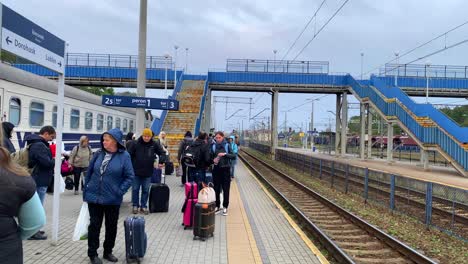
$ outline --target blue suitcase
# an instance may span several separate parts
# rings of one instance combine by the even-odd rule
[[[126,218],[124,222],[125,235],[126,253],[126,259],[129,264],[131,260],[135,260],[138,263],[140,263],[140,258],[143,258],[146,252],[147,246],[147,236],[145,232],[145,221],[143,217],[139,216],[131,216]]]

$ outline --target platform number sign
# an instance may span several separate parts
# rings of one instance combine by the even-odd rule
[[[139,108],[168,110],[177,111],[179,108],[179,103],[177,100],[171,99],[152,98],[142,97],[118,96],[106,95],[102,95],[102,103],[103,105],[119,107]]]

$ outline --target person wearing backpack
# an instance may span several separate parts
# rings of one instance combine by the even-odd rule
[[[153,175],[154,163],[158,155],[164,155],[165,151],[161,148],[159,144],[156,144],[152,137],[152,132],[149,128],[145,128],[138,139],[128,151],[131,157],[135,175],[132,187],[132,192],[133,214],[138,214],[139,211],[145,215],[149,214],[147,205],[149,193],[151,176]],[[140,187],[141,189],[141,200],[140,197]]]
[[[86,173],[90,161],[93,155],[92,149],[89,145],[89,140],[87,136],[84,135],[80,137],[79,145],[75,146],[72,151],[68,160],[69,164],[73,167],[75,195],[78,195],[78,192],[81,175],[82,173]],[[83,190],[83,180],[81,183],[81,190]]]
[[[2,142],[3,142],[3,147],[5,147],[10,153],[10,154],[15,152],[16,150],[14,146],[11,141],[13,129],[14,129],[14,125],[12,123],[8,122],[2,122],[3,135],[4,135]]]
[[[234,178],[234,174],[235,166],[237,162],[238,149],[238,145],[235,142],[235,136],[233,135],[231,135],[228,140],[228,141],[233,152],[234,155],[235,153],[236,158],[232,160],[231,161],[230,174],[231,178]]]
[[[45,126],[40,129],[39,134],[31,134],[25,137],[27,143],[28,155],[28,167],[32,168],[31,175],[36,184],[36,190],[43,206],[44,205],[45,195],[49,184],[52,180],[54,175],[54,168],[55,162],[52,155],[48,142],[53,140],[56,134],[55,129],[51,126]],[[48,238],[43,232],[39,231],[29,239],[34,240],[44,240]]]
[[[185,152],[181,158],[181,163],[188,167],[188,180],[198,182],[196,183],[205,182],[206,184],[206,169],[210,166],[211,162],[210,157],[211,159],[210,146],[208,143],[208,137],[205,132],[201,132],[196,139],[192,144],[188,146]]]
[[[216,195],[216,215],[221,211],[220,202],[220,196],[221,190],[223,193],[223,215],[225,216],[229,215],[227,209],[229,204],[229,200],[230,186],[231,180],[230,171],[231,161],[236,158],[232,151],[231,147],[224,137],[224,132],[218,131],[215,135],[215,143],[211,145],[211,153],[214,166],[213,167],[213,175],[214,187]]]
[[[85,180],[85,187],[83,193],[83,200],[88,203],[88,207],[90,218],[90,223],[88,229],[88,256],[92,264],[101,264],[102,260],[98,257],[98,253],[100,232],[103,220],[105,217],[105,236],[103,258],[111,262],[118,262],[118,260],[112,253],[115,243],[117,231],[120,207],[122,203],[123,197],[132,184],[134,176],[134,172],[130,155],[126,150],[122,142],[123,134],[119,128],[114,128],[102,134],[101,139],[101,148],[94,155],[89,165]]]
[[[187,181],[187,175],[188,173],[186,164],[183,163],[185,162],[181,162],[181,159],[187,149],[193,142],[192,133],[189,131],[187,131],[184,136],[184,139],[180,141],[178,152],[178,156],[179,166],[182,166],[182,174],[183,172],[181,179],[182,187]]]

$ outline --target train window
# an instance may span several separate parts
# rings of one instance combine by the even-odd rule
[[[117,116],[115,123],[115,127],[119,129],[121,128],[121,118],[118,118]]]
[[[85,129],[87,130],[91,130],[93,126],[93,113],[91,112],[86,112],[85,115]]]
[[[52,115],[52,126],[56,128],[57,126],[57,106],[53,106]],[[61,121],[63,121],[62,124],[64,124],[64,119]]]
[[[123,119],[123,132],[126,133],[128,129],[128,120],[127,119]]]
[[[134,120],[130,120],[129,123],[129,132],[134,132]]]
[[[111,130],[113,126],[113,118],[112,116],[108,116],[107,119],[107,130]]]
[[[21,112],[21,100],[18,98],[12,98],[10,99],[9,110],[9,122],[15,125],[16,126],[18,126],[20,122]]]
[[[29,122],[31,127],[40,127],[44,125],[44,104],[39,102],[31,102],[30,109]]]
[[[80,125],[80,110],[76,109],[71,109],[70,116],[70,128],[73,129],[78,129]]]
[[[103,114],[97,114],[97,131],[102,131],[104,127],[104,118]]]

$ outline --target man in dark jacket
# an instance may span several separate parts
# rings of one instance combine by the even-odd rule
[[[16,151],[11,141],[12,135],[13,130],[14,126],[12,123],[8,122],[3,122],[2,125],[3,130],[4,134],[3,143],[3,147],[5,147],[10,153],[10,154],[15,152]]]
[[[208,144],[208,135],[202,131],[196,139],[192,144],[188,146],[187,151],[195,155],[188,161],[189,165],[187,165],[183,157],[181,161],[184,165],[190,167],[188,168],[189,174],[189,181],[194,181],[198,183],[203,182],[207,183],[206,178],[206,172],[207,168],[211,165],[211,161],[210,144]]]
[[[26,136],[27,146],[29,148],[28,167],[33,169],[31,175],[36,183],[37,192],[42,204],[44,204],[45,196],[48,186],[54,175],[54,167],[55,163],[50,150],[48,142],[53,140],[56,134],[55,129],[51,126],[44,126],[39,130],[39,135],[33,134]],[[34,240],[43,240],[48,238],[44,233],[40,231],[30,238]]]
[[[221,208],[220,205],[220,194],[222,189],[223,195],[223,215],[227,216],[228,213],[227,210],[229,203],[230,184],[231,182],[230,172],[231,160],[235,159],[236,157],[231,148],[228,142],[225,140],[223,132],[216,132],[215,137],[215,142],[217,143],[211,145],[211,152],[213,160],[214,165],[212,174],[213,174],[214,187],[216,195],[216,213],[219,213]]]
[[[165,155],[165,152],[160,145],[155,142],[152,137],[152,132],[149,128],[145,128],[141,135],[133,146],[128,150],[131,156],[135,174],[132,187],[132,193],[133,213],[137,214],[140,209],[140,213],[148,214],[147,204],[151,178],[154,168],[157,155]],[[141,199],[139,199],[140,187],[141,189]]]
[[[187,179],[187,166],[182,162],[180,162],[181,160],[182,155],[184,154],[187,147],[191,145],[193,141],[192,134],[190,131],[187,131],[184,136],[184,138],[180,143],[178,151],[178,159],[179,163],[183,163],[178,165],[181,166],[182,166],[182,171],[183,173],[181,178],[182,186],[186,183]]]

